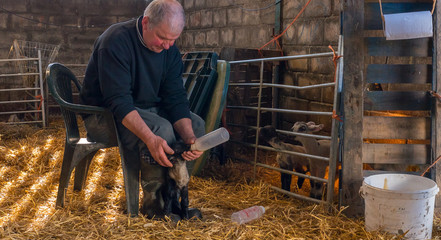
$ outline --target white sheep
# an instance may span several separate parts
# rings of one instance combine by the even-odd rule
[[[330,157],[330,150],[331,140],[318,140],[314,138],[302,136],[297,135],[295,139],[301,142],[305,148],[307,154],[325,157]],[[316,124],[311,121],[309,122],[297,122],[293,125],[292,130],[294,132],[309,134],[320,131],[324,126],[323,124]],[[328,163],[320,160],[315,159],[311,159],[310,164],[310,172],[312,176],[321,177],[322,179],[325,175]],[[323,187],[323,183],[311,180],[311,192],[310,196],[318,199],[322,199]]]

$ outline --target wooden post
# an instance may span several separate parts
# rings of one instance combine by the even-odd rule
[[[355,216],[363,214],[363,202],[359,194],[359,190],[362,183],[363,176],[362,153],[362,139],[363,99],[364,73],[364,62],[365,48],[363,36],[364,26],[364,0],[342,1],[343,7],[342,26],[343,30],[344,44],[343,87],[343,115],[344,119],[343,128],[343,144],[342,169],[342,188],[340,194],[340,202],[341,206],[348,206],[344,213],[349,216]]]
[[[438,34],[441,27],[441,22],[437,19],[441,17],[441,2],[437,0],[435,11],[433,12],[434,18],[433,43],[433,47],[434,51],[432,65],[433,63],[433,81],[432,79],[433,87],[432,87],[437,93],[441,93],[441,84],[437,84],[437,80],[441,78],[441,70],[439,69],[441,66],[441,42]],[[432,117],[432,147],[434,147],[434,160],[441,155],[441,143],[440,139],[441,133],[441,103],[439,100],[435,100],[435,105],[434,114]],[[441,185],[441,163],[438,162],[432,171],[435,173],[434,179],[439,187]],[[441,196],[439,193],[436,197],[435,204],[436,208],[441,208]]]

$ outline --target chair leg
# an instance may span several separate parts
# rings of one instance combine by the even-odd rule
[[[74,150],[75,148],[65,143],[65,147],[63,159],[61,171],[59,182],[57,198],[56,203],[56,207],[64,207],[65,192],[66,192],[69,182],[72,170],[72,165],[71,167],[73,156]]]
[[[87,155],[75,168],[74,188],[75,191],[81,191],[83,188],[84,187],[87,176],[88,171],[91,163],[94,156],[98,150]]]
[[[120,153],[124,179],[125,191],[127,206],[127,214],[132,217],[137,216],[139,211],[139,175],[140,169],[139,154],[138,152],[130,151],[123,147],[120,147]]]

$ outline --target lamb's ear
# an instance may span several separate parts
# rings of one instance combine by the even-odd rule
[[[323,129],[324,125],[325,124],[321,124],[317,125],[313,122],[308,122],[307,125],[308,125],[308,129],[312,132],[317,132]]]

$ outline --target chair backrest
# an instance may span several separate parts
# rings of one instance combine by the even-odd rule
[[[68,110],[65,106],[69,103],[73,103],[72,84],[77,88],[78,92],[81,90],[81,85],[73,73],[66,67],[59,63],[51,63],[47,68],[46,73],[47,83],[51,94],[55,101],[60,105],[66,129],[66,139],[70,142],[77,142],[80,138],[77,120],[75,112]]]
[[[218,55],[214,52],[190,52],[183,55],[184,70],[183,75],[184,86],[187,91],[187,95],[190,103],[190,110],[194,113],[205,119],[209,107],[209,103],[212,97],[212,93],[217,79],[217,65]]]

